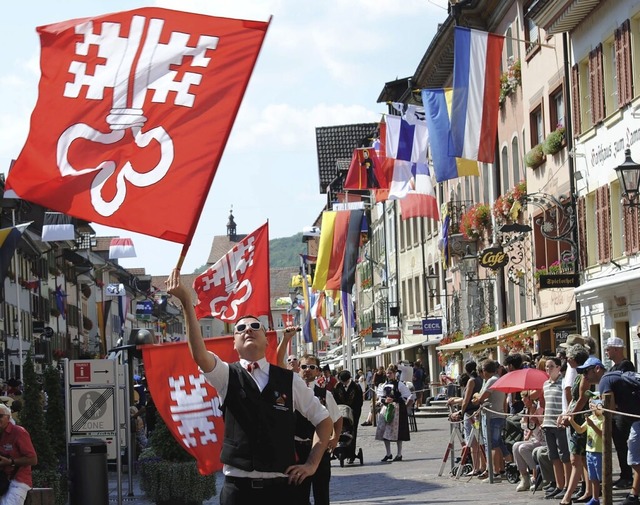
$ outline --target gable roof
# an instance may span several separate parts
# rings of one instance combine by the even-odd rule
[[[225,235],[214,236],[211,248],[207,262],[208,265],[213,265],[221,258],[227,254],[234,246],[245,238],[248,234],[237,234],[232,237]]]
[[[346,171],[349,166],[354,150],[364,144],[371,145],[371,141],[365,142],[375,136],[378,129],[378,123],[364,123],[362,124],[342,125],[316,128],[316,139],[318,159],[319,179],[319,189],[321,194],[326,194],[328,185],[339,175],[339,170]],[[335,191],[339,191],[343,188],[334,188]]]

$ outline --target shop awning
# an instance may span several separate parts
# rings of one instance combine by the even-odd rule
[[[613,275],[592,279],[576,288],[575,288],[574,292],[577,301],[582,302],[592,298],[598,298],[600,294],[599,291],[618,287],[622,284],[638,280],[640,279],[640,267],[632,270],[627,271]]]
[[[501,337],[505,337],[522,331],[534,328],[540,329],[549,323],[568,318],[567,313],[555,316],[529,321],[484,334],[454,342],[437,347],[437,350],[463,350],[482,345],[487,346],[490,344],[495,344]]]
[[[380,348],[352,356],[352,359],[361,359],[375,357],[387,353],[392,352],[399,351],[422,345],[429,345],[431,342],[412,342],[410,343],[406,343],[384,348],[380,349]]]

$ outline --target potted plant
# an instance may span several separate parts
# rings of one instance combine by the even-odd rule
[[[543,163],[545,158],[545,154],[543,150],[542,144],[538,144],[525,154],[525,166],[532,168],[536,168]]]
[[[558,126],[555,130],[548,135],[542,145],[543,151],[545,154],[549,154],[553,155],[560,151],[564,145],[565,139],[566,130],[563,126]]]
[[[84,315],[83,316],[83,326],[85,330],[89,331],[93,328],[93,324],[92,320],[88,317]]]
[[[195,459],[180,446],[166,426],[160,415],[156,413],[156,426],[149,440],[149,446],[141,452],[138,462],[141,488],[147,496],[151,500],[157,505],[199,505],[216,494],[216,474],[202,475],[198,471]]]

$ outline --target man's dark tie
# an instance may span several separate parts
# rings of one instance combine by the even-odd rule
[[[259,368],[259,363],[257,362],[252,362],[254,363],[249,363],[246,367],[248,372],[250,373],[254,372],[252,371]]]

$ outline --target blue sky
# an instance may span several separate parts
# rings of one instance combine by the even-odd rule
[[[0,171],[6,174],[11,160],[18,156],[27,136],[30,115],[36,101],[39,75],[39,41],[35,30],[37,26],[74,18],[86,17],[147,6],[156,6],[234,18],[266,20],[272,15],[272,21],[183,267],[183,272],[189,273],[207,261],[213,236],[225,234],[228,214],[232,205],[239,233],[250,233],[269,220],[270,238],[289,237],[314,223],[327,198],[320,195],[315,138],[315,127],[378,121],[387,108],[375,102],[386,82],[412,75],[436,31],[437,24],[446,20],[446,0],[276,0],[166,0],[157,2],[62,0],[34,0],[8,3],[4,8],[0,45]],[[178,261],[182,245],[95,224],[99,236],[133,237],[138,257],[119,261],[126,268],[143,267],[152,275],[167,275]]]

